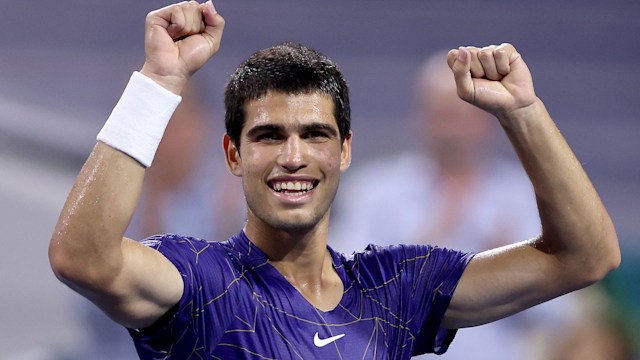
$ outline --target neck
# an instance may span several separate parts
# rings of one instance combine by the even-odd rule
[[[341,300],[344,289],[343,284],[333,266],[330,254],[326,247],[328,230],[329,212],[309,231],[292,231],[273,228],[249,213],[245,233],[250,240],[267,255],[271,263],[289,283],[297,289],[308,302],[318,309],[325,311],[333,310]]]
[[[250,241],[265,253],[274,267],[291,282],[314,283],[319,283],[327,263],[332,270],[330,255],[326,247],[327,243],[329,215],[323,218],[312,229],[293,231],[273,228],[250,214],[244,230]]]

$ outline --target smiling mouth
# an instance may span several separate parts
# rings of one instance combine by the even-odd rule
[[[271,189],[277,192],[282,193],[289,195],[301,195],[310,191],[318,185],[319,181],[272,181],[268,183]]]

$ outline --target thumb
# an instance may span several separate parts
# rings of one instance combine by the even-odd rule
[[[447,62],[454,75],[458,96],[462,99],[468,102],[472,102],[474,97],[474,86],[470,70],[471,62],[471,55],[468,49],[461,47],[457,49],[450,50],[447,56]]]

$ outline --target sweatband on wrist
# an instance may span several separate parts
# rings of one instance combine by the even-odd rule
[[[181,96],[175,94],[159,85],[151,79],[138,72],[134,72],[131,77],[122,95],[102,129],[97,136],[97,140],[102,142],[130,156],[147,168],[151,165],[156,152],[168,123],[176,108],[182,100]]]

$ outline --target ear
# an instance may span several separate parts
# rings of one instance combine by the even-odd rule
[[[242,172],[241,167],[242,167],[242,163],[238,149],[236,145],[233,141],[228,134],[224,134],[223,139],[223,146],[225,154],[225,158],[227,166],[230,172],[234,175],[240,177],[242,176]]]
[[[349,167],[351,163],[351,145],[352,135],[353,135],[351,131],[349,131],[349,132],[344,140],[342,144],[340,170],[342,171],[346,171]]]

